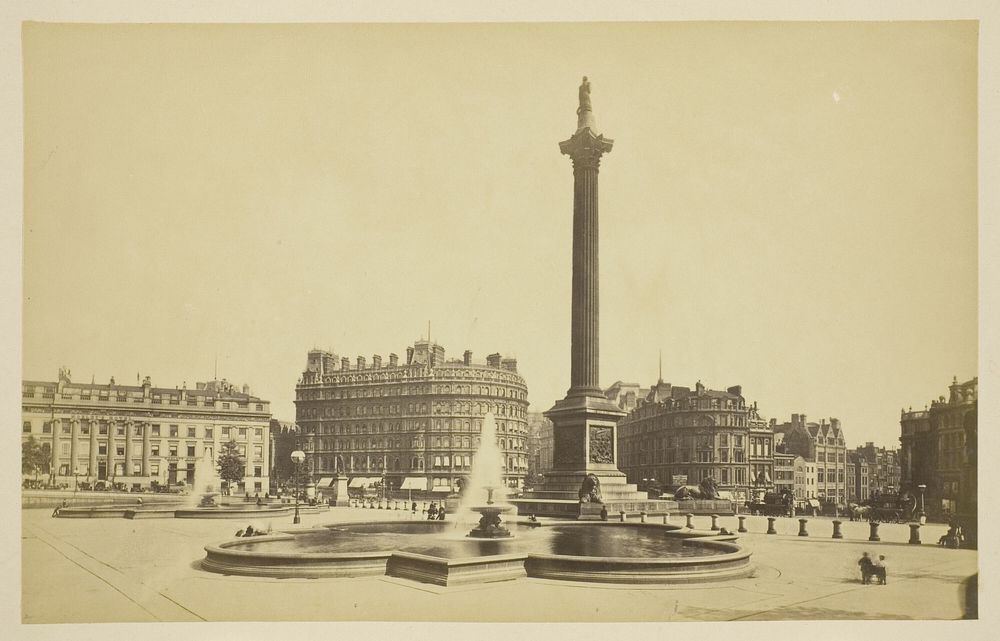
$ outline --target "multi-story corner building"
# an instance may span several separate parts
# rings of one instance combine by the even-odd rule
[[[816,464],[799,455],[795,455],[793,464],[794,472],[793,492],[796,499],[803,500],[816,497]]]
[[[970,514],[976,513],[976,504],[978,377],[962,383],[955,378],[949,388],[949,398],[942,396],[923,411],[901,411],[901,481],[903,488],[918,493],[920,484],[925,486],[925,510],[934,517],[944,512]]]
[[[553,458],[554,438],[552,421],[539,412],[528,412],[529,438],[529,449],[531,457],[529,461],[529,474],[545,474],[553,468]]]
[[[73,383],[68,369],[60,369],[57,382],[23,380],[22,387],[22,442],[32,436],[50,448],[50,478],[57,483],[109,481],[133,489],[149,488],[155,484],[193,483],[196,461],[210,464],[223,443],[235,440],[245,461],[246,476],[234,490],[241,492],[266,492],[269,484],[269,402],[252,395],[245,384],[241,390],[224,380],[197,383],[195,389],[154,387],[148,377],[134,385],[120,385],[112,378],[108,384]]]
[[[807,422],[805,414],[792,414],[791,421],[779,425],[772,419],[772,426],[775,434],[781,433],[784,451],[802,456],[805,460],[813,462],[816,476],[815,497],[829,503],[847,504],[847,491],[846,447],[842,428],[838,419],[832,417],[828,424],[825,419],[818,423]]]
[[[773,491],[781,494],[787,492],[794,494],[795,484],[795,455],[775,451],[773,454],[774,476],[774,486]]]
[[[711,475],[721,490],[731,492],[735,500],[746,501],[754,485],[750,467],[751,423],[760,422],[755,406],[747,406],[740,386],[733,386],[724,391],[708,390],[699,380],[694,389],[672,385],[661,380],[651,388],[647,395],[618,425],[619,467],[630,483],[643,484],[645,479],[652,479],[663,488],[696,483]],[[770,459],[770,442],[760,430],[754,429],[758,445],[756,470],[773,479],[773,463]]]
[[[877,447],[871,442],[867,442],[865,446],[860,446],[855,449],[856,454],[867,463],[868,471],[868,492],[872,494],[876,491],[882,494],[889,494],[898,492],[901,487],[901,472],[898,451],[894,449],[890,449],[883,447]]]
[[[296,421],[311,444],[306,451],[314,475],[326,475],[336,472],[350,475],[352,484],[358,479],[384,478],[387,488],[450,492],[464,487],[472,468],[484,417],[489,413],[495,417],[499,446],[503,455],[505,483],[512,488],[521,486],[528,469],[527,386],[517,371],[517,360],[496,354],[488,356],[485,363],[475,363],[467,350],[461,360],[446,360],[444,346],[423,339],[407,349],[405,363],[400,363],[396,354],[390,354],[386,363],[376,354],[370,363],[361,355],[354,362],[323,350],[310,350],[305,371],[296,387]]]

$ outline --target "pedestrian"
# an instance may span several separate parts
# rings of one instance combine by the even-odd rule
[[[248,537],[253,536],[254,532],[252,525],[248,525],[244,532],[244,537]]]
[[[442,521],[446,520],[445,519],[445,510],[443,506],[439,508],[437,520]]]
[[[874,572],[874,564],[868,552],[863,552],[861,559],[859,559],[858,564],[860,569],[862,581],[863,584],[868,584]]]
[[[417,509],[417,504],[416,502],[412,502],[411,509],[414,514],[416,513]]]
[[[884,555],[879,555],[877,560],[873,561],[874,570],[876,577],[881,585],[885,585],[887,582],[887,564]]]

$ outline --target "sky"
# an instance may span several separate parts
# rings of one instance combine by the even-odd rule
[[[129,383],[137,373],[164,387],[211,379],[215,372],[271,401],[276,418],[294,419],[294,387],[312,347],[331,349],[341,356],[399,353],[428,332],[455,357],[470,348],[478,361],[493,351],[516,357],[534,411],[547,410],[569,387],[572,167],[557,147],[575,131],[578,84],[588,75],[598,128],[615,143],[600,172],[601,382],[655,383],[661,349],[664,381],[720,389],[739,384],[765,417],[840,417],[849,445],[898,443],[900,407],[921,407],[977,373],[977,33],[975,23],[685,23],[515,24],[107,25],[29,24],[24,27],[24,148],[23,377],[53,381],[60,366],[71,367],[74,380]]]

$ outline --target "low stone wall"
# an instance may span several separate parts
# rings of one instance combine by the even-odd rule
[[[173,494],[106,492],[83,491],[77,492],[53,490],[22,490],[22,509],[45,508],[51,509],[63,505],[64,501],[70,506],[126,505],[135,506],[140,498],[143,505],[174,505],[179,506],[190,501],[191,497]]]
[[[527,554],[505,555],[459,559],[445,559],[404,552],[395,552],[389,560],[386,569],[388,575],[441,586],[450,586],[511,580],[526,577],[525,562]]]
[[[246,543],[248,539],[236,539],[216,546],[205,546],[206,556],[201,563],[203,569],[221,574],[260,577],[287,578],[356,577],[386,574],[386,567],[391,551],[381,552],[334,554],[259,553],[229,549],[233,546]],[[280,534],[252,538],[254,542],[292,539],[294,535]]]

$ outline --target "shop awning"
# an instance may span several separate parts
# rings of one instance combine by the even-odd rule
[[[406,477],[400,487],[399,490],[416,490],[421,491],[426,490],[427,480],[421,477]]]
[[[368,487],[371,483],[372,479],[365,477],[354,477],[349,481],[348,488],[363,488]]]
[[[451,487],[445,486],[437,486],[432,488],[431,492],[452,492]]]
[[[320,487],[330,487],[333,481],[333,477],[321,477],[315,486]]]

